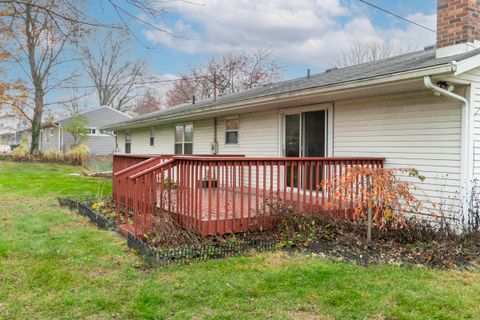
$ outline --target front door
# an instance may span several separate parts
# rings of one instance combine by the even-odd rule
[[[300,113],[286,114],[284,120],[284,155],[287,157],[326,157],[326,119],[326,110],[316,110],[318,111],[302,112]],[[287,187],[296,187],[301,185],[302,181],[298,181],[298,169],[287,167]],[[304,177],[302,172],[299,177]],[[307,171],[307,182],[309,178]],[[314,182],[316,177],[312,177]]]

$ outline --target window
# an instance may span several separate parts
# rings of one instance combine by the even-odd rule
[[[130,131],[126,131],[125,134],[125,153],[129,154],[130,152],[131,154],[131,135]]]
[[[90,136],[94,135],[97,135],[97,129],[95,128],[87,128],[87,135],[92,135]]]
[[[193,124],[182,124],[180,125],[176,125],[175,130],[175,154],[193,154]]]
[[[225,144],[238,144],[239,123],[239,119],[237,118],[234,118],[230,119],[226,119],[225,141]]]
[[[155,143],[154,138],[154,128],[150,128],[150,133],[149,142],[150,146],[154,146]]]
[[[50,136],[53,136],[54,134],[54,129],[52,128],[50,128]]]
[[[101,130],[99,130],[100,134],[100,135],[109,136],[114,136],[114,132],[110,130],[99,129]]]

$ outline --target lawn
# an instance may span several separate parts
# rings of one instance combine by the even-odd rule
[[[59,195],[88,193],[93,194],[110,193],[110,184],[105,180],[68,175],[80,171],[79,168],[58,165],[0,162],[0,319],[290,319],[476,319],[480,317],[480,272],[452,270],[447,271],[387,266],[362,267],[350,264],[328,261],[318,257],[297,255],[293,256],[278,253],[252,254],[248,256],[193,264],[187,266],[151,269],[138,257],[126,249],[125,240],[111,232],[98,230],[84,218],[58,206],[55,197]]]

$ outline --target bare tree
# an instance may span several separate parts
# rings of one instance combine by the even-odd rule
[[[61,65],[66,62],[62,55],[69,45],[74,45],[80,33],[80,27],[75,23],[65,21],[67,20],[56,21],[47,13],[39,8],[40,3],[50,10],[61,12],[66,17],[74,14],[59,0],[53,0],[46,2],[38,0],[28,0],[21,3],[10,3],[6,5],[6,12],[4,16],[11,31],[14,35],[12,45],[18,53],[14,59],[25,73],[34,98],[32,103],[27,102],[17,106],[17,111],[23,115],[31,124],[32,134],[30,152],[35,154],[38,150],[42,117],[45,109],[45,97],[50,91],[63,83],[67,78],[59,79],[55,71]]]
[[[24,92],[20,92],[21,101],[15,104],[15,110],[31,123],[32,133],[30,152],[34,153],[38,151],[38,143],[42,118],[46,106],[45,97],[50,90],[59,89],[64,80],[56,78],[60,73],[54,72],[60,64],[64,63],[66,59],[63,53],[69,45],[75,42],[80,30],[86,27],[96,29],[119,30],[127,33],[140,42],[131,28],[132,24],[139,23],[161,32],[170,33],[153,22],[155,18],[159,17],[166,12],[166,7],[162,7],[157,0],[110,0],[94,2],[83,0],[0,0],[0,15],[1,37],[8,32],[14,34],[8,41],[15,44],[15,50],[8,50],[27,76],[31,95],[31,99],[23,98]],[[90,5],[97,6],[102,10],[113,12],[117,18],[111,23],[105,23],[94,18],[91,14],[94,10],[86,10]],[[22,88],[16,84],[1,82],[0,99],[11,101],[12,95],[6,95],[7,90]],[[5,44],[0,42],[0,53],[4,51]]]
[[[376,42],[361,43],[353,45],[347,50],[334,58],[331,64],[337,67],[345,67],[382,59],[400,55],[414,51],[415,48],[412,46],[395,44],[395,43],[380,41],[374,41]]]
[[[162,105],[161,99],[155,95],[155,93],[151,90],[149,90],[145,92],[141,98],[137,100],[137,102],[133,111],[136,115],[141,115],[149,113],[156,111],[160,109]]]
[[[144,61],[132,61],[127,58],[128,54],[127,47],[128,40],[123,35],[123,39],[109,31],[102,43],[94,43],[90,48],[86,48],[83,53],[83,64],[89,76],[93,82],[97,93],[100,105],[109,106],[118,110],[125,111],[129,109],[142,92],[138,84],[140,83],[145,72],[145,65]]]
[[[270,59],[270,53],[264,50],[260,50],[250,54],[248,53],[234,53],[230,52],[219,58],[211,58],[206,65],[194,66],[190,68],[190,73],[181,75],[181,80],[177,81],[174,86],[166,95],[166,106],[173,106],[191,100],[193,95],[200,99],[205,99],[210,98],[218,94],[231,93],[249,89],[260,86],[264,84],[278,81],[281,79],[280,68],[275,62]]]

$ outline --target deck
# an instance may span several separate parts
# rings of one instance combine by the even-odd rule
[[[127,212],[133,212],[135,226],[126,225],[122,227],[125,232],[139,234],[151,227],[150,216],[160,209],[173,215],[182,226],[194,229],[204,235],[210,235],[271,228],[276,213],[282,210],[288,212],[292,209],[307,213],[320,214],[349,219],[353,211],[353,203],[350,199],[356,196],[363,181],[359,181],[356,188],[351,188],[349,197],[337,198],[333,201],[335,190],[324,184],[325,179],[332,179],[356,166],[368,166],[372,168],[382,168],[384,159],[370,158],[270,158],[174,156],[170,159],[164,158],[151,158],[123,170],[114,176],[114,189],[113,198],[120,204],[126,204]],[[118,205],[119,222],[121,213]]]

